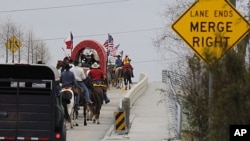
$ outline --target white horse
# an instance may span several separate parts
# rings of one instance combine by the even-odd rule
[[[123,87],[123,83],[122,72],[122,67],[117,67],[115,70],[115,79],[116,83],[115,81],[116,85],[116,88],[122,88]]]
[[[73,118],[74,105],[75,103],[74,92],[70,89],[64,89],[64,87],[61,91],[62,102],[63,104],[65,115],[65,124],[67,129],[67,123],[71,124],[70,125],[70,128],[73,128],[74,125],[77,124]]]

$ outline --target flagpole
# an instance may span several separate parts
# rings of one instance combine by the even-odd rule
[[[107,71],[108,65],[108,61],[109,49],[109,33],[108,35],[108,41],[107,52],[106,65],[106,73]]]
[[[72,50],[73,50],[71,46],[71,53],[70,58],[72,55]],[[72,46],[73,46],[73,45],[72,44]]]
[[[66,57],[70,57],[70,55],[66,53],[66,52],[62,46],[62,50],[64,51]]]
[[[67,55],[67,54],[62,46],[62,50],[64,51],[65,55],[66,57]]]
[[[71,31],[70,34],[71,32],[70,37],[72,42],[71,47],[71,53],[70,58],[72,56],[73,46],[73,42],[74,44],[73,39],[73,35]]]

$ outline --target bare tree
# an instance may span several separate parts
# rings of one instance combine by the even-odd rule
[[[10,53],[11,55],[11,52],[7,46],[6,48],[6,43],[12,36],[16,35],[17,31],[17,28],[15,23],[13,22],[12,21],[9,17],[6,22],[2,24],[1,29],[1,33],[3,34],[0,34],[0,41],[3,46],[0,48],[3,48],[4,49],[5,47],[5,62],[8,63],[10,58],[11,58]],[[12,62],[14,58],[14,53],[12,51]]]
[[[26,39],[24,47],[26,51],[25,52],[25,59],[27,63],[29,63],[33,64],[39,62],[37,61],[42,61],[44,63],[48,62],[50,58],[50,56],[48,50],[44,41],[43,40],[39,40],[35,39],[33,32],[33,31],[30,30],[27,34],[27,39]]]
[[[37,43],[35,53],[36,59],[35,57],[35,62],[42,61],[43,63],[47,63],[48,62],[50,58],[48,50],[44,41],[40,40],[41,41],[36,41]]]
[[[5,63],[9,63],[11,58],[12,58],[12,63],[14,63],[16,59],[17,61],[18,62],[37,63],[37,61],[41,61],[45,63],[49,61],[50,57],[48,50],[44,41],[35,39],[33,31],[31,29],[25,36],[24,33],[24,28],[21,26],[19,26],[10,19],[12,18],[8,18],[5,23],[0,23],[0,54],[1,52],[0,58],[0,60],[3,55],[5,58]],[[22,43],[22,46],[12,46],[14,44],[14,40],[10,43],[11,45],[6,46],[6,44],[11,38],[12,40],[14,35],[15,37],[15,41],[18,40]]]
[[[17,29],[18,29],[17,32],[17,37],[20,41],[22,44],[23,44],[24,38],[24,32],[22,31],[24,31],[22,26],[18,26]],[[22,50],[23,46],[24,45],[22,45],[18,50],[18,54],[17,57],[18,55],[17,61],[18,59],[18,63],[20,63],[22,59],[23,49]]]
[[[177,2],[173,3],[170,4],[172,5],[167,5],[166,11],[164,12],[162,16],[165,20],[163,21],[166,21],[164,31],[161,32],[156,38],[153,42],[158,52],[160,57],[163,61],[162,62],[163,66],[169,69],[173,69],[171,71],[177,72],[180,73],[184,73],[182,72],[178,72],[185,70],[187,66],[186,60],[186,56],[192,56],[193,54],[189,47],[177,36],[171,28],[173,21],[175,21],[177,17],[178,17],[192,4],[192,0],[187,1],[177,0]],[[179,68],[177,67],[181,67],[181,69]]]

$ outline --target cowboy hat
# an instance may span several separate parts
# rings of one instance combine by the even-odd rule
[[[99,68],[99,64],[96,62],[92,64],[91,67],[94,68]]]
[[[65,67],[65,69],[69,69],[73,67],[68,64],[66,64]]]
[[[79,61],[77,60],[75,60],[74,63],[75,66],[78,66],[79,65]]]

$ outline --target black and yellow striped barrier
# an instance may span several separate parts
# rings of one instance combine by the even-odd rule
[[[118,131],[125,131],[125,124],[126,126],[125,121],[125,112],[114,112],[115,118],[115,130]]]

